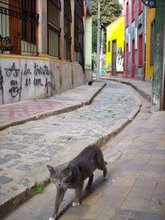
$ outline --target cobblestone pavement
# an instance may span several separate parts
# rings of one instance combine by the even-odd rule
[[[151,101],[152,87],[152,83],[150,82],[138,80],[136,80],[128,78],[117,77],[111,76],[113,77],[102,77],[108,80],[112,80],[114,81],[123,83],[131,86],[140,93],[143,97],[149,101]]]
[[[48,176],[48,172],[45,164],[52,160],[55,165],[69,160],[81,150],[88,145],[94,142],[113,131],[119,122],[121,124],[127,121],[133,110],[137,112],[140,106],[139,100],[128,86],[113,82],[108,82],[107,86],[104,89],[97,97],[91,105],[83,107],[73,112],[63,114],[36,121],[27,122],[26,124],[8,128],[0,133],[0,200],[0,204],[4,204],[8,199],[13,197],[24,190],[34,184],[35,181],[39,181],[46,176]],[[45,167],[39,172],[35,171],[42,167]]]
[[[68,190],[61,207],[61,213],[60,220],[165,220],[165,134],[165,112],[156,112],[151,114],[150,108],[150,104],[146,103],[144,108],[142,104],[142,110],[132,122],[118,135],[107,143],[106,147],[103,151],[105,158],[108,163],[108,174],[106,182],[103,180],[101,172],[97,170],[95,173],[95,177],[91,192],[84,192],[84,196],[82,203],[79,207],[71,207],[71,201],[73,200],[74,194],[73,190]],[[45,193],[34,197],[21,207],[4,220],[44,220],[49,219],[53,211],[55,188],[53,184],[51,184],[45,189]]]
[[[47,98],[31,100],[27,100],[9,104],[4,105],[0,105],[0,130],[2,130],[12,125],[17,125],[23,123],[27,122],[26,121],[38,119],[42,117],[53,115],[63,112],[67,112],[73,110],[74,110],[82,106],[82,105],[89,104],[90,102],[97,93],[102,89],[105,84],[106,83],[98,82],[94,82],[92,86],[84,85],[75,88],[71,90],[66,91],[58,95],[57,95]]]

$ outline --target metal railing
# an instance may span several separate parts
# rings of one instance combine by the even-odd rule
[[[35,0],[33,0],[15,1],[15,5],[9,4],[10,0],[0,0],[0,53],[18,54],[25,55],[36,55],[38,52],[36,37],[37,33],[37,27],[39,16],[39,15],[35,13],[36,6],[35,5]],[[27,9],[27,4],[29,8]],[[31,10],[29,10],[30,7]]]

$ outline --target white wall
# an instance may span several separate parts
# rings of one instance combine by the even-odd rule
[[[88,80],[91,80],[92,74],[91,75],[92,71],[92,17],[87,15],[86,14],[85,23],[85,34],[84,39],[85,43],[84,47],[85,61],[85,69],[87,74]]]
[[[87,81],[81,67],[79,64],[71,63],[64,62],[52,59],[35,59],[37,58],[31,59],[5,58],[0,60],[0,104],[4,104],[17,102],[23,100],[27,100],[35,98],[41,98],[51,96],[66,90],[73,88],[73,87],[81,85]]]

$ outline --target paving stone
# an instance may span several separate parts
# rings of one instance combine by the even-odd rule
[[[110,206],[108,207],[103,208],[101,212],[95,219],[98,220],[110,220],[115,213],[116,211],[116,209],[115,209]]]
[[[88,205],[93,205],[94,204],[100,199],[101,195],[100,193],[96,193],[92,194],[90,197],[90,195],[84,199],[82,203]]]
[[[119,211],[117,217],[118,215],[117,219],[121,219],[126,220],[127,219],[134,220],[138,220],[142,219],[142,218],[144,214],[145,213],[134,210],[121,210]]]
[[[6,184],[13,181],[13,179],[9,177],[5,176],[0,176],[0,184]]]
[[[84,213],[85,213],[89,210],[89,206],[88,206],[85,204],[81,204],[81,205],[76,207],[72,207],[68,210],[67,214],[70,215],[76,216],[79,217],[84,217]]]
[[[115,217],[111,218],[114,220],[163,220],[162,216],[158,215],[153,213],[141,212],[134,210],[120,209],[122,210],[119,210],[117,214],[116,213]]]
[[[111,164],[108,164],[109,181],[102,181],[102,178],[96,178],[92,187],[92,192],[84,199],[79,207],[70,207],[63,217],[68,220],[69,218],[74,219],[107,219],[115,216],[116,212],[121,208],[127,210],[125,220],[129,215],[131,219],[137,220],[138,216],[144,217],[144,214],[159,216],[161,212],[161,208],[159,204],[164,201],[156,189],[159,187],[160,192],[163,192],[164,177],[162,174],[164,171],[163,164],[155,163],[148,164],[148,159],[156,152],[158,145],[158,141],[154,141],[155,135],[152,140],[150,133],[153,123],[156,130],[159,130],[159,122],[155,126],[155,121],[148,126],[145,120],[145,127],[143,124],[139,133],[129,134],[121,142],[118,147],[122,153],[118,160]],[[123,116],[127,117],[137,104],[133,96],[128,88],[111,82],[107,87],[95,100],[91,106],[85,107],[73,112],[51,117],[46,119],[27,123],[18,127],[22,134],[21,136],[17,130],[16,136],[13,131],[14,127],[0,133],[0,138],[7,137],[13,135],[14,140],[14,144],[26,144],[28,147],[19,152],[16,149],[14,153],[21,155],[20,161],[22,166],[26,169],[26,165],[33,166],[37,164],[42,165],[47,157],[52,158],[56,156],[60,163],[60,152],[62,152],[67,160],[71,150],[77,154],[77,150],[96,140],[95,137],[100,137],[108,132]],[[28,178],[23,179],[22,176],[27,174],[26,170],[16,170],[19,175],[14,181],[24,184],[28,184]],[[11,172],[11,170],[6,168],[5,172]],[[118,213],[117,217],[124,216]],[[164,129],[160,131],[162,136]],[[103,176],[98,172],[99,177]],[[8,144],[13,144],[11,140]],[[159,203],[156,198],[160,199]],[[28,143],[24,143],[27,139]],[[151,198],[154,198],[151,203]],[[146,132],[146,138],[144,138]],[[33,135],[33,133],[39,135]]]
[[[21,179],[18,183],[19,185],[28,186],[30,182],[27,178],[23,178],[25,179]]]
[[[61,217],[60,220],[80,220],[80,218],[76,216],[72,215],[65,215]]]
[[[148,213],[144,213],[143,218],[143,220],[163,220],[162,216],[155,214]]]
[[[135,197],[128,196],[126,200],[123,203],[121,207],[123,209],[131,209],[143,212],[147,211],[150,204],[150,200],[148,199],[138,198],[138,199]]]
[[[31,168],[32,166],[28,164],[23,164],[16,167],[16,169],[23,171],[27,171],[31,170]]]

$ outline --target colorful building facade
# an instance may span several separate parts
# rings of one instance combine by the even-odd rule
[[[154,56],[154,43],[155,21],[155,8],[148,8],[147,6],[146,11],[146,47],[145,64],[145,80],[150,80],[153,78],[153,74]]]
[[[126,0],[125,3],[125,13],[124,11],[125,17],[125,67],[124,76],[126,77],[138,79],[144,80],[145,70],[145,40],[146,12],[145,7],[142,2],[141,0]]]
[[[120,73],[123,73],[124,69],[124,28],[124,17],[122,16],[120,17],[106,28],[106,37],[107,35],[106,44],[106,69],[107,73],[114,75],[116,75]]]

